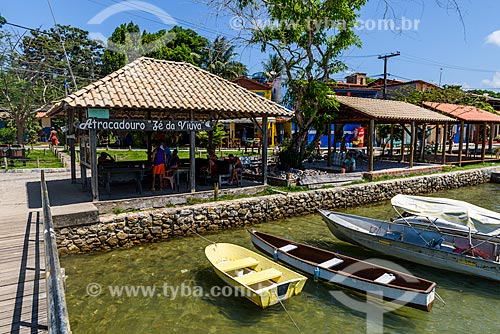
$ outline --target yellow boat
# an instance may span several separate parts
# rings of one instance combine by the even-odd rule
[[[256,304],[264,308],[277,303],[301,292],[307,279],[306,277],[278,264],[267,258],[245,248],[237,245],[226,243],[218,243],[209,245],[205,249],[205,254],[219,277],[228,284],[235,287],[235,295],[240,296],[244,296]]]

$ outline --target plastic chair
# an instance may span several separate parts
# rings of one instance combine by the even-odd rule
[[[172,169],[165,172],[164,179],[165,185],[164,183],[165,188],[167,184],[166,183],[167,181],[170,182],[171,188],[173,190],[175,189],[176,183],[175,178],[176,174],[176,170],[174,170]]]

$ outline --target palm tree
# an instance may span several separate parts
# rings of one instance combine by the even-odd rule
[[[202,67],[212,73],[229,80],[234,79],[239,76],[246,75],[248,70],[244,64],[233,60],[237,53],[234,52],[235,46],[231,44],[231,42],[224,37],[219,36],[210,43],[203,58]]]
[[[262,62],[264,72],[268,80],[269,81],[273,81],[276,77],[281,77],[284,65],[283,62],[280,57],[276,54],[271,54],[267,62]]]

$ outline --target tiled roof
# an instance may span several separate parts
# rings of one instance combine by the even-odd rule
[[[348,107],[361,114],[368,119],[374,119],[377,121],[388,121],[392,122],[397,121],[436,122],[454,122],[455,120],[451,118],[421,107],[405,102],[399,101],[364,98],[341,96],[336,96],[337,100],[344,106]]]
[[[167,115],[174,117],[189,117],[190,111],[194,111],[196,118],[208,118],[212,112],[219,118],[238,118],[267,115],[272,116],[292,116],[292,112],[282,106],[237,85],[188,63],[173,62],[142,57],[97,81],[64,98],[49,111],[49,116],[71,107],[82,107],[109,108],[112,116],[115,111],[125,111],[131,117],[144,116],[143,112],[150,111],[156,114]]]
[[[500,123],[500,116],[484,110],[471,106],[466,106],[453,104],[433,102],[424,102],[423,104],[433,109],[451,116],[457,119],[468,122],[481,122],[496,123]]]

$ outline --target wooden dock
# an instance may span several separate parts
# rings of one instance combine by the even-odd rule
[[[7,333],[47,333],[47,307],[45,289],[45,270],[42,216],[40,209],[28,209],[26,180],[22,178],[16,182],[12,176],[8,177],[3,175],[0,178],[0,298],[0,334]]]

